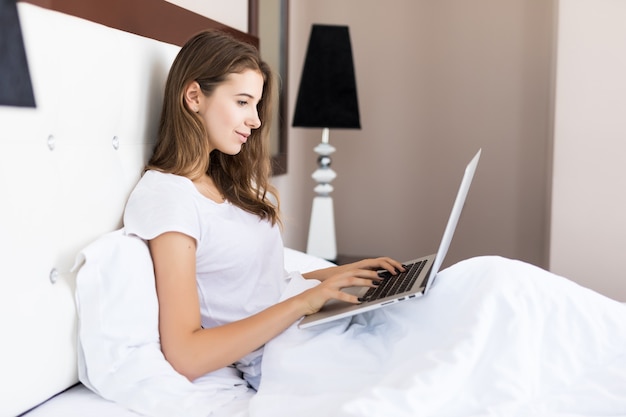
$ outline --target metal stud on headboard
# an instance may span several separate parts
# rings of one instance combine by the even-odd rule
[[[55,285],[58,280],[59,276],[59,273],[57,269],[56,268],[52,268],[51,272],[50,270],[49,278],[51,283]]]

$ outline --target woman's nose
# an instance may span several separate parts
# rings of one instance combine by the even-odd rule
[[[262,123],[259,117],[258,113],[255,109],[250,117],[247,122],[248,126],[252,129],[257,129],[262,126],[261,125]]]

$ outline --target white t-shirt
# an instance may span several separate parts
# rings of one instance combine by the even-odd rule
[[[218,326],[247,317],[277,303],[289,277],[284,268],[284,250],[280,229],[275,225],[237,207],[228,202],[217,203],[203,196],[191,181],[186,177],[149,170],[143,176],[131,194],[124,213],[124,226],[126,233],[148,240],[168,231],[181,232],[194,238],[197,242],[196,257],[197,288],[200,302],[202,326],[206,328]],[[243,359],[243,364],[260,364],[260,350]]]

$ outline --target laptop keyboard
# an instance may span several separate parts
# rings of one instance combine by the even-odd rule
[[[380,277],[384,278],[378,286],[369,289],[358,301],[365,302],[369,302],[405,292],[412,287],[427,261],[423,260],[412,264],[404,265],[406,270],[397,275],[393,275],[387,271],[379,273]]]

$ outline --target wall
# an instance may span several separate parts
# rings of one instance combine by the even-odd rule
[[[626,301],[626,266],[624,262],[626,251],[626,132],[626,11],[626,2],[618,0],[560,0],[554,151],[554,166],[550,255],[550,269],[622,301]]]
[[[455,0],[426,1],[320,0],[313,2],[290,2],[289,116],[291,120],[311,23],[345,24],[350,27],[354,53],[362,123],[362,130],[331,130],[331,142],[337,149],[332,164],[339,177],[333,182],[338,250],[342,254],[365,255],[387,255],[405,259],[436,250],[465,165],[478,148],[483,147],[483,157],[445,265],[473,255],[496,254],[522,259],[541,266],[547,266],[548,194],[551,154],[551,118],[554,18],[554,0],[481,0],[470,2]],[[283,195],[286,227],[284,236],[287,246],[305,250],[314,183],[310,176],[315,168],[314,146],[321,140],[321,130],[293,128],[289,130],[289,174],[275,179]]]
[[[227,25],[244,32],[248,32],[248,0],[230,0],[226,2],[219,0],[165,0],[167,1],[219,22]]]

